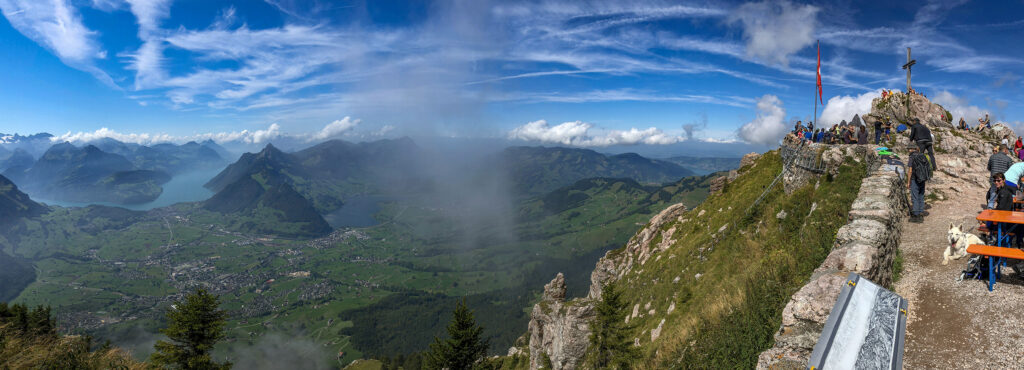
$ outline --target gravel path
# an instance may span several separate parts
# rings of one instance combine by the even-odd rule
[[[992,292],[988,292],[986,283],[978,280],[955,281],[965,267],[968,258],[952,261],[946,266],[941,265],[943,252],[947,245],[947,233],[950,223],[964,223],[964,228],[977,235],[975,215],[980,212],[985,189],[939,172],[935,186],[954,199],[932,202],[923,223],[905,223],[900,248],[904,261],[904,270],[901,280],[895,284],[896,292],[909,300],[909,317],[904,365],[905,369],[950,369],[957,368],[1024,369],[1024,283],[1014,267],[1019,261],[1011,260]]]

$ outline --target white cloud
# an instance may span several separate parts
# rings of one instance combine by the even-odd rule
[[[537,120],[516,128],[511,131],[509,135],[510,138],[528,141],[535,141],[551,143],[559,143],[565,145],[570,145],[584,139],[588,131],[593,125],[579,121],[562,123],[553,127],[549,126],[546,120]]]
[[[223,142],[238,141],[248,143],[261,143],[282,136],[279,125],[275,123],[270,125],[267,129],[252,131],[245,130],[232,132],[206,133],[183,136],[175,136],[167,134],[127,133],[121,133],[105,127],[92,132],[80,132],[74,133],[68,132],[62,135],[58,135],[50,138],[51,142],[74,142],[85,143],[105,138],[109,138],[128,143],[144,144],[145,145],[166,142],[174,142],[197,141],[211,139],[217,142]]]
[[[951,113],[954,126],[962,116],[968,124],[972,127],[978,123],[978,119],[984,117],[984,115],[993,113],[987,109],[983,109],[974,105],[970,105],[967,99],[962,97],[957,96],[946,90],[942,90],[931,99],[932,102],[940,105]],[[990,117],[994,121],[995,117]]]
[[[136,17],[139,27],[139,33],[144,36],[158,30],[160,20],[168,16],[169,10],[171,4],[171,0],[124,0],[129,4],[131,11]]]
[[[645,129],[630,128],[629,130],[594,130],[599,132],[591,133],[593,125],[581,121],[567,122],[552,127],[544,120],[537,120],[515,128],[508,134],[511,139],[578,146],[593,146],[634,145],[641,144],[656,145],[671,144],[683,141],[682,137],[669,135],[657,128],[653,127]]]
[[[336,120],[327,124],[320,130],[310,133],[286,133],[281,130],[281,126],[276,123],[270,124],[266,129],[208,133],[201,133],[179,136],[161,133],[122,133],[105,127],[91,132],[68,132],[62,135],[51,137],[52,142],[67,142],[85,143],[105,138],[109,138],[128,143],[133,143],[146,145],[165,142],[179,142],[211,140],[218,142],[240,142],[254,144],[264,143],[277,138],[290,138],[309,142],[328,139],[339,135],[351,133],[353,128],[359,125],[361,121],[347,116],[339,120]],[[363,135],[377,137],[384,136],[394,130],[395,126],[385,125],[378,130]]]
[[[790,55],[813,43],[814,39],[814,32],[817,25],[816,15],[820,9],[816,6],[794,4],[786,0],[753,3],[747,3],[737,8],[732,14],[729,19],[731,23],[742,23],[744,36],[747,42],[746,51],[748,56],[759,58],[785,65]]]
[[[68,132],[62,135],[53,136],[49,139],[53,142],[89,142],[105,138],[110,138],[127,143],[146,144],[174,141],[172,136],[164,134],[152,134],[120,133],[105,127],[92,132],[80,132],[74,133]]]
[[[370,136],[383,136],[395,130],[395,126],[391,125],[383,125],[378,131],[374,132],[371,133]]]
[[[340,120],[336,120],[328,124],[318,132],[310,136],[309,141],[322,140],[336,136],[348,131],[356,126],[361,122],[357,119],[352,119],[347,116]]]
[[[97,33],[87,28],[75,8],[65,0],[0,0],[0,9],[11,25],[23,34],[53,52],[66,64],[89,73],[108,85],[116,87],[112,79],[94,64],[95,59],[106,59],[106,54],[96,39]]]
[[[842,120],[851,121],[854,116],[858,114],[862,116],[866,114],[870,113],[872,100],[881,96],[881,90],[877,90],[854,96],[836,96],[831,98],[827,101],[824,109],[818,119],[819,124],[816,123],[815,127],[829,127],[835,124],[839,124]]]
[[[752,144],[758,144],[770,146],[778,144],[779,140],[790,130],[784,122],[785,115],[785,111],[779,98],[773,95],[765,95],[757,101],[757,115],[754,120],[745,124],[739,129],[738,134],[741,139]]]

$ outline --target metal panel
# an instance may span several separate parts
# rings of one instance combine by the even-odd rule
[[[894,293],[854,273],[850,273],[832,309],[819,339],[813,350],[807,368],[816,370],[823,369],[901,369],[903,355],[907,314],[907,301]]]

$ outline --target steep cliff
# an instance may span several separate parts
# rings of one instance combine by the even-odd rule
[[[651,219],[624,247],[607,253],[595,266],[587,296],[566,301],[560,288],[565,280],[559,275],[546,288],[543,300],[533,307],[529,328],[531,368],[540,368],[549,363],[555,369],[586,368],[591,320],[603,288],[613,281],[624,288],[623,296],[629,303],[629,311],[622,319],[629,324],[629,333],[642,356],[633,367],[646,368],[701,366],[722,367],[754,367],[759,353],[770,347],[788,297],[800,288],[831,250],[837,230],[845,224],[848,211],[859,190],[871,152],[864,147],[840,146],[829,148],[814,146],[787,151],[785,160],[778,151],[745,157],[741,168],[720,180],[718,192],[693,210],[674,204]],[[812,157],[822,166],[788,169],[783,177],[783,164],[795,153]],[[782,190],[789,181],[790,192]],[[509,353],[526,352],[522,348]]]

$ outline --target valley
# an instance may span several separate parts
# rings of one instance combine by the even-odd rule
[[[63,330],[105,338],[144,357],[151,349],[166,308],[186,291],[201,285],[220,295],[230,315],[227,343],[218,352],[229,360],[277,335],[304,339],[306,356],[344,364],[354,359],[422,351],[443,326],[455,301],[464,296],[487,328],[495,354],[511,346],[528,320],[527,308],[537,300],[544,280],[559,270],[572,277],[571,295],[585,295],[590,267],[606,251],[621,246],[633,232],[664,207],[681,202],[693,208],[707,196],[711,176],[687,177],[660,185],[643,184],[633,179],[589,177],[564,185],[566,180],[586,176],[588,166],[571,167],[556,159],[535,170],[557,180],[530,195],[507,196],[492,188],[471,202],[430,186],[427,179],[419,192],[398,196],[382,187],[372,176],[344,178],[351,186],[318,187],[328,183],[308,181],[299,169],[283,167],[291,153],[267,153],[251,159],[283,157],[242,171],[223,170],[258,193],[273,193],[259,188],[295,184],[294,199],[285,203],[290,208],[314,194],[327,195],[344,205],[320,218],[333,225],[326,233],[311,232],[304,226],[310,215],[279,209],[286,206],[264,195],[254,205],[233,209],[218,208],[218,193],[207,200],[139,211],[99,205],[76,207],[49,206],[42,215],[19,220],[0,232],[2,251],[32,262],[37,277],[18,294],[15,303],[52,305]],[[495,186],[493,178],[477,174],[455,181],[463,188]],[[569,168],[577,175],[563,176]]]

